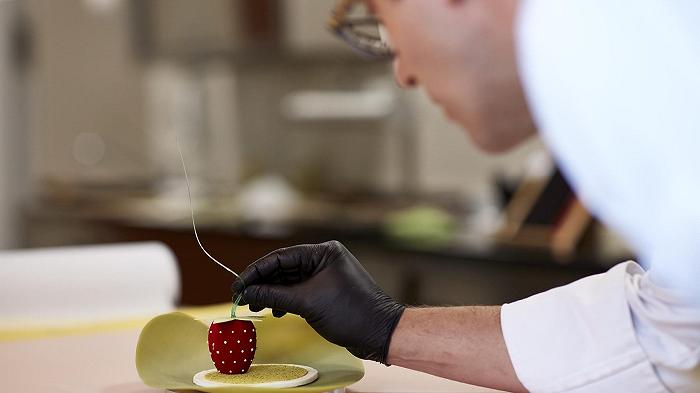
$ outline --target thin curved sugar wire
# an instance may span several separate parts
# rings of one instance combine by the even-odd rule
[[[232,274],[245,285],[245,283],[237,273],[213,257],[204,247],[199,237],[196,224],[190,181],[183,153],[180,144],[179,139],[176,135],[176,143],[185,176],[188,194],[188,198],[194,235],[199,247],[207,257],[216,263],[221,267]],[[236,318],[236,309],[242,297],[242,290],[235,299],[232,298],[233,303],[231,311],[231,318]]]

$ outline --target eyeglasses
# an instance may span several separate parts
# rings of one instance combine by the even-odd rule
[[[334,8],[330,17],[327,23],[327,27],[336,35],[357,52],[364,57],[381,60],[394,58],[394,54],[382,25],[372,14],[368,8],[365,0],[339,0]]]

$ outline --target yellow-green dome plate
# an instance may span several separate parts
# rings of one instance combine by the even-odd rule
[[[193,375],[212,367],[207,345],[208,325],[180,311],[155,317],[145,326],[140,335],[136,352],[136,365],[139,375],[146,385],[156,388],[174,390],[193,390],[205,392],[266,392],[279,391],[279,388],[230,386],[224,387],[200,387],[193,383]],[[285,388],[284,391],[309,393],[329,391],[347,386],[361,379],[364,374],[363,363],[343,348],[330,343],[317,334],[303,319],[292,315],[287,315],[281,318],[268,317],[259,322],[255,322],[258,346],[253,364],[272,363],[297,364],[311,367],[318,370],[318,379],[307,385],[297,387]]]

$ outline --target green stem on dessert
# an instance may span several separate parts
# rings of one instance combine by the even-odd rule
[[[231,299],[233,300],[233,304],[231,310],[231,318],[236,318],[236,310],[240,301],[242,297],[242,292],[238,294],[238,295],[235,299]]]

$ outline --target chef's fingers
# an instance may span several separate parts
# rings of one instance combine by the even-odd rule
[[[246,286],[266,283],[283,284],[292,284],[301,281],[307,277],[308,273],[314,271],[313,267],[315,263],[322,251],[318,249],[323,245],[313,244],[305,244],[279,249],[268,254],[257,260],[248,266],[240,275],[240,279],[235,280],[232,286],[232,290],[235,296]]]
[[[272,311],[272,315],[275,317],[279,318],[285,315],[286,313],[285,311],[281,310],[273,309]]]
[[[277,311],[277,315],[280,312],[288,312],[296,314],[301,314],[303,306],[302,302],[297,301],[298,297],[295,292],[295,287],[280,285],[254,285],[246,287],[243,293],[243,297],[250,306],[250,310],[259,310],[263,308],[271,308]]]

